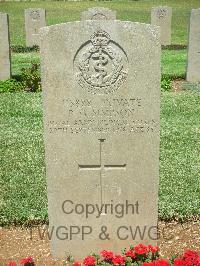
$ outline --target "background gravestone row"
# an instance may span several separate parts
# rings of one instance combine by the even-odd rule
[[[9,24],[8,15],[3,13],[0,13],[0,80],[5,80],[10,78],[11,72],[10,51],[10,47],[9,30]]]
[[[194,82],[200,81],[199,71],[198,71],[200,63],[200,54],[199,50],[200,42],[199,31],[200,15],[200,9],[195,9],[191,11],[189,32],[188,51],[187,76],[187,81]],[[46,26],[46,14],[44,9],[33,8],[25,10],[25,19],[26,41],[26,46],[31,47],[35,45],[39,45],[39,29]],[[9,79],[11,75],[10,51],[9,50],[9,36],[8,15],[1,13],[0,26],[1,30],[0,47],[0,56],[2,63],[0,67],[2,69],[0,72],[0,80]],[[161,27],[161,45],[171,45],[171,27],[172,9],[168,7],[156,7],[152,8],[151,15],[151,24],[156,25]],[[112,20],[116,19],[116,12],[111,10],[107,8],[102,8],[97,7],[93,8],[90,8],[86,11],[82,12],[81,16],[81,20]]]

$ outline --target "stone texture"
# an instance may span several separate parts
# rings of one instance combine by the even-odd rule
[[[116,11],[111,10],[107,8],[99,7],[92,7],[94,8],[89,8],[88,10],[81,13],[81,20],[115,20],[116,18]]]
[[[35,45],[39,45],[39,29],[46,26],[46,19],[45,10],[40,8],[32,8],[28,9],[25,9],[25,22],[26,40],[26,45],[27,47],[31,47]]]
[[[113,20],[108,21],[104,20],[96,21],[85,21],[55,25],[41,29],[41,58],[44,113],[45,147],[50,229],[52,233],[51,248],[53,256],[61,258],[71,254],[76,258],[81,258],[89,253],[105,249],[109,249],[119,252],[123,247],[133,243],[155,243],[155,238],[157,222],[158,180],[159,176],[159,124],[160,80],[160,49],[159,28],[151,25]],[[77,204],[90,204],[103,206],[102,213],[98,219],[97,211],[86,218],[86,212],[76,215],[75,210],[82,213],[82,206]],[[120,205],[127,201],[135,206],[135,210],[130,210],[120,218],[116,218],[116,212],[120,213]],[[130,228],[135,231],[137,225],[144,234],[143,240],[136,234],[136,241],[132,240]],[[105,235],[100,235],[102,226],[106,226],[109,234],[109,240],[101,240]],[[70,237],[70,230],[77,231],[88,233],[83,240],[81,233]],[[106,210],[105,206],[100,204],[109,204],[117,207],[112,215],[111,206]],[[74,211],[70,214],[65,214],[71,211],[72,204]],[[90,213],[94,209],[90,205]]]
[[[200,9],[192,9],[190,18],[189,37],[188,50],[187,75],[187,81],[192,82],[200,82]]]
[[[163,6],[164,7],[160,6],[161,7],[153,7],[151,11],[151,23],[152,25],[156,25],[161,27],[161,45],[170,45],[171,43],[171,26],[172,12],[172,8]]]
[[[10,47],[9,28],[9,23],[8,14],[2,13],[0,11],[0,80],[5,80],[10,78],[11,73],[10,54]]]

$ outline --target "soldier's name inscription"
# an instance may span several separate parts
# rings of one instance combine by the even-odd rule
[[[107,133],[111,132],[116,133],[126,133],[130,132],[135,133],[149,133],[157,131],[157,123],[154,118],[149,118],[147,113],[147,119],[140,119],[140,114],[142,111],[145,104],[145,100],[140,97],[122,98],[109,98],[101,98],[99,103],[97,104],[94,99],[89,98],[83,99],[74,98],[61,100],[61,104],[64,109],[66,119],[57,120],[53,118],[47,122],[47,124],[50,133],[54,133],[63,132],[72,134],[85,133],[85,134],[92,133]]]

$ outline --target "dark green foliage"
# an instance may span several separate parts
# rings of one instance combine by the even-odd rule
[[[23,84],[21,82],[14,79],[9,79],[11,80],[0,81],[0,93],[7,92],[18,92],[23,90]]]
[[[171,78],[170,77],[166,75],[162,75],[161,80],[161,91],[170,91],[171,89]]]
[[[36,92],[41,91],[41,81],[39,68],[39,64],[33,63],[32,63],[31,67],[27,68],[23,68],[21,74],[22,81],[24,86],[25,90],[29,92]]]
[[[15,53],[25,53],[34,52],[38,52],[39,50],[39,46],[35,45],[32,47],[28,47],[21,45],[12,45],[11,47],[11,51]]]
[[[179,44],[173,44],[171,45],[165,45],[167,46],[162,45],[162,50],[180,50],[187,49],[187,45]]]
[[[23,68],[20,75],[16,75],[11,79],[3,81],[0,81],[0,93],[9,92],[18,92],[24,90],[28,92],[37,92],[41,91],[41,81],[39,64],[32,63],[30,67]]]

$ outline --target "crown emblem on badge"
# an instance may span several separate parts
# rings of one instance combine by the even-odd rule
[[[94,46],[96,47],[96,46],[100,47],[107,46],[110,40],[110,37],[108,33],[100,29],[101,30],[96,31],[91,37],[91,41]]]

